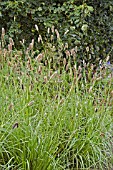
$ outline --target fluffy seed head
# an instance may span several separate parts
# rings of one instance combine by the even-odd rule
[[[3,37],[5,34],[5,30],[6,29],[2,28],[2,33]]]
[[[39,30],[39,29],[37,25],[35,23],[35,27],[38,32]]]
[[[59,33],[57,29],[55,29],[55,32],[57,36],[57,39],[60,39],[60,37]]]

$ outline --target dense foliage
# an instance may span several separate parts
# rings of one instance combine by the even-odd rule
[[[0,4],[0,31],[4,27],[6,31],[9,36],[15,39],[16,45],[19,48],[20,45],[18,40],[26,39],[26,42],[29,43],[33,37],[37,41],[38,36],[35,28],[35,24],[39,26],[40,33],[44,38],[46,35],[48,26],[50,29],[54,25],[59,31],[62,41],[68,43],[70,48],[77,46],[79,51],[78,56],[79,59],[94,62],[100,58],[104,58],[108,55],[112,55],[113,40],[112,36],[113,32],[113,0],[98,0],[100,1],[90,0],[82,1],[75,0],[63,1],[65,0],[60,1],[52,0],[48,2],[43,0],[38,1],[32,0],[15,0],[11,1],[7,0],[3,0]],[[7,40],[7,35],[6,38]]]

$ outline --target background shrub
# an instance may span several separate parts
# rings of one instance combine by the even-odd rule
[[[102,0],[96,1],[92,0],[90,1],[88,0],[84,1],[72,0],[66,1],[68,0],[57,1],[53,0],[49,1],[39,0],[38,3],[34,0],[30,1],[25,0],[5,1],[3,0],[0,5],[0,31],[4,27],[8,35],[14,39],[16,48],[20,48],[19,40],[25,39],[28,44],[34,38],[36,42],[39,35],[38,35],[35,28],[35,24],[37,24],[39,28],[40,32],[38,33],[47,38],[44,40],[48,39],[47,28],[51,28],[54,25],[59,31],[61,39],[64,43],[68,43],[70,49],[76,46],[78,47],[78,51],[77,56],[80,62],[84,59],[85,61],[94,63],[98,62],[98,60],[106,58],[107,54],[112,56],[113,39],[112,37],[113,29],[113,4],[112,0]],[[36,49],[40,47],[35,46]],[[7,40],[7,35],[6,38]]]

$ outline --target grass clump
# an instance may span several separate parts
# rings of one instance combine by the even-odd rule
[[[83,66],[77,66],[76,59],[72,61],[74,64],[72,68],[69,51],[66,51],[66,59],[61,57],[61,45],[57,54],[61,60],[59,64],[58,58],[54,58],[56,55],[55,47],[50,48],[46,47],[37,57],[33,57],[33,54],[37,51],[33,51],[33,40],[29,47],[23,51],[12,50],[12,42],[11,39],[8,48],[3,47],[3,41],[0,51],[0,129],[0,169],[23,170],[48,170],[89,169],[111,169],[113,164],[113,141],[112,143],[113,125],[112,113],[113,107],[113,79],[112,74],[108,73],[106,67],[97,68],[94,73],[93,65],[89,66],[83,62]],[[75,57],[75,51],[71,54]]]

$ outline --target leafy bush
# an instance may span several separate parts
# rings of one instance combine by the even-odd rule
[[[68,43],[70,49],[76,46],[80,47],[79,48],[78,58],[82,61],[83,59],[92,63],[97,62],[101,58],[105,59],[106,55],[112,55],[113,40],[112,36],[113,32],[113,4],[112,0],[110,1],[103,1],[99,0],[98,2],[93,0],[90,1],[88,0],[85,2],[76,0],[62,1],[46,1],[42,0],[38,1],[38,4],[35,0],[33,1],[20,0],[16,1],[2,1],[0,5],[1,16],[0,17],[1,28],[4,27],[8,35],[14,39],[15,41],[16,48],[20,48],[19,40],[25,39],[28,45],[32,38],[34,38],[36,42],[38,36],[36,33],[35,24],[39,26],[40,33],[44,38],[47,32],[47,28],[51,28],[54,25],[59,31],[61,38],[63,42]]]

